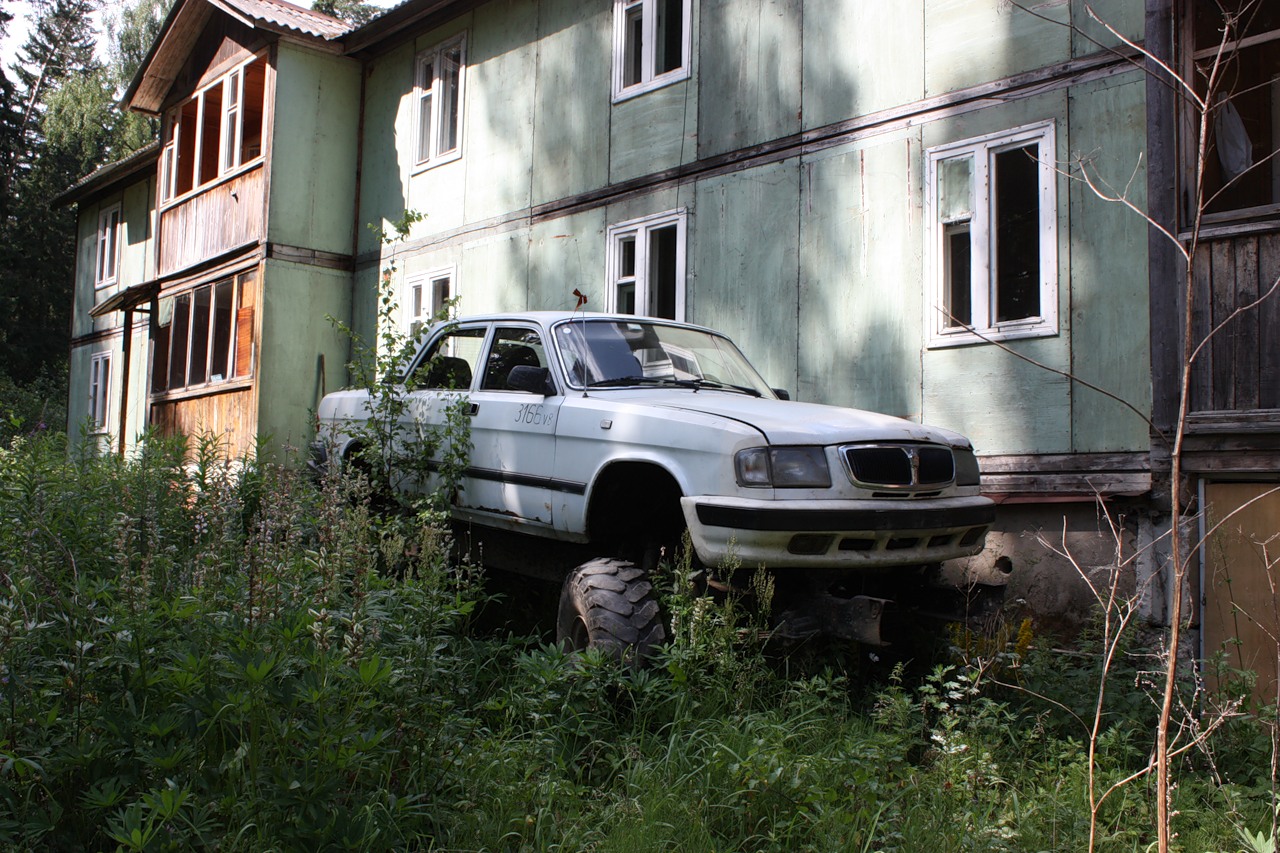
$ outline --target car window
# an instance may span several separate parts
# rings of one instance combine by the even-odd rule
[[[480,387],[485,390],[509,390],[508,379],[513,368],[520,366],[547,367],[547,361],[541,335],[534,329],[512,327],[499,327],[495,333],[485,367],[485,373]]]
[[[422,389],[448,389],[465,390],[469,389],[480,365],[480,357],[486,330],[483,326],[453,330],[439,339],[413,370],[413,386]]]

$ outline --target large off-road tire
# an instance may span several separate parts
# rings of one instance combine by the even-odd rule
[[[628,561],[598,557],[574,569],[564,581],[559,604],[557,623],[557,641],[567,650],[601,649],[619,658],[638,662],[647,658],[654,648],[665,640],[665,630],[654,591],[647,572]]]

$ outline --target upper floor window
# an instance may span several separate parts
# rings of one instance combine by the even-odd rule
[[[171,111],[166,121],[161,162],[161,198],[167,201],[212,182],[261,156],[263,151],[266,80],[266,59],[258,58],[231,71]]]
[[[683,321],[685,313],[686,243],[686,213],[682,209],[613,225],[608,230],[608,285],[606,295],[606,310],[618,313],[645,315]]]
[[[1194,82],[1198,93],[1210,103],[1207,151],[1204,166],[1204,208],[1210,219],[1250,213],[1274,213],[1280,210],[1280,5],[1254,0],[1220,0],[1214,3],[1194,2],[1193,43]],[[1196,142],[1193,137],[1186,146],[1193,176]],[[1212,93],[1208,86],[1216,64],[1217,74]],[[1186,126],[1199,128],[1198,120]]]
[[[929,248],[932,284],[928,318],[931,344],[972,343],[983,337],[1003,339],[1057,334],[1057,221],[1054,128],[1051,122],[932,148],[927,153]]]
[[[689,77],[691,43],[691,0],[615,0],[613,90],[613,99],[618,101]]]
[[[101,210],[99,217],[96,244],[95,286],[101,288],[116,283],[118,270],[121,223],[121,206],[117,204]]]
[[[107,429],[109,416],[108,411],[110,396],[111,368],[111,354],[107,352],[93,354],[90,362],[89,403],[88,417],[90,430],[94,432],[102,432]]]
[[[159,393],[217,384],[231,379],[248,377],[252,372],[253,307],[256,301],[256,269],[198,287],[160,300],[153,348],[152,391]]]
[[[441,315],[449,301],[455,295],[453,286],[454,271],[451,267],[423,274],[412,276],[407,279],[408,298],[405,303],[407,311],[406,324],[411,335],[416,335],[418,331],[428,326]]]
[[[426,167],[457,158],[461,155],[462,104],[465,64],[465,36],[461,35],[418,54],[416,61],[415,100],[416,133],[415,150],[415,166]]]

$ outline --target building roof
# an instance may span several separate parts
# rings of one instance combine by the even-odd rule
[[[143,172],[154,175],[154,167],[159,155],[160,146],[158,141],[154,141],[118,160],[101,166],[78,181],[51,200],[50,207],[58,207],[83,201],[90,196],[112,190],[125,183],[129,182]]]
[[[337,18],[281,0],[178,0],[171,9],[148,53],[122,99],[122,105],[133,110],[154,115],[159,113],[178,75],[209,20],[217,12],[228,16],[247,27],[336,52],[341,52],[340,38],[351,26]]]

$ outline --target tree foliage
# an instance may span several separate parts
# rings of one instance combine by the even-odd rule
[[[346,21],[356,27],[362,26],[380,14],[383,10],[375,5],[354,0],[316,0],[312,7],[315,10]]]
[[[51,201],[90,172],[152,141],[157,130],[151,120],[122,111],[116,102],[140,64],[166,13],[169,0],[141,0],[111,21],[111,54],[104,59],[95,55],[96,34],[91,16],[99,7],[100,0],[32,0],[30,30],[15,62],[0,80],[4,106],[0,118],[0,310],[6,321],[0,325],[0,370],[19,387],[65,388],[76,249],[74,210],[51,206]],[[13,413],[5,410],[0,416],[8,420]]]

